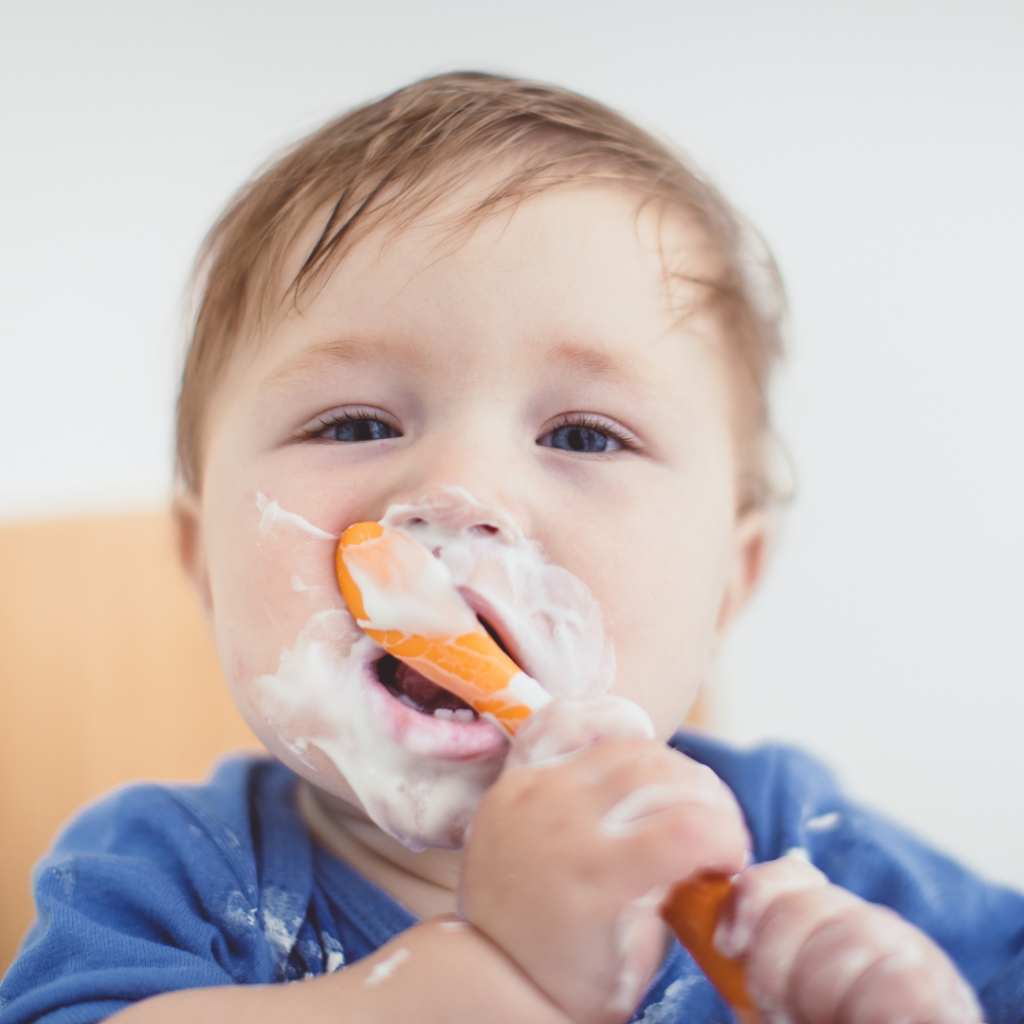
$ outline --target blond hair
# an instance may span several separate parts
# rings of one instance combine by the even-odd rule
[[[400,227],[486,170],[503,170],[466,215],[467,224],[541,191],[562,185],[598,181],[617,183],[682,215],[703,234],[717,258],[712,276],[700,281],[722,326],[743,396],[747,457],[744,504],[761,504],[771,493],[763,443],[770,433],[767,391],[772,368],[781,355],[781,320],[785,304],[778,271],[766,247],[723,198],[683,157],[604,105],[553,85],[464,71],[428,78],[340,116],[289,149],[238,193],[207,235],[196,266],[196,310],[178,404],[177,449],[179,471],[186,487],[199,491],[204,424],[210,401],[240,344],[259,333],[253,329],[290,294],[294,302],[331,272],[357,240],[383,222]],[[328,209],[326,223],[293,280],[282,285],[281,271],[298,238]]]

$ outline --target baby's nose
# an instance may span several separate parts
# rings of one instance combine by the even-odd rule
[[[452,539],[460,535],[476,535],[488,537],[510,545],[523,539],[523,532],[512,516],[506,511],[493,505],[482,502],[464,488],[457,486],[442,486],[408,504],[391,505],[381,522],[388,526],[403,528],[407,533],[421,534],[425,542],[429,534],[438,538]]]

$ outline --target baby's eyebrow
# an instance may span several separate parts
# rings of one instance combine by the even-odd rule
[[[652,370],[642,352],[625,353],[594,344],[574,342],[561,342],[550,351],[549,358],[560,374],[582,383],[592,382],[599,388],[609,384],[617,391],[625,390],[638,397],[653,397],[662,391],[665,383],[660,375],[652,375]]]
[[[321,373],[326,362],[350,365],[400,358],[406,365],[411,361],[425,363],[428,357],[422,347],[395,339],[352,335],[323,342],[305,349],[286,360],[266,377],[262,386],[270,389],[304,383]],[[534,357],[572,377],[619,384],[650,390],[650,381],[646,380],[639,360],[594,344],[574,341],[563,341],[552,345],[531,346]]]
[[[552,355],[555,362],[562,364],[565,368],[585,376],[616,379],[633,379],[638,376],[636,362],[622,355],[603,349],[577,343],[563,342],[555,347]]]
[[[325,361],[350,365],[377,360],[397,354],[396,349],[400,349],[407,355],[406,346],[370,337],[349,336],[330,340],[307,348],[286,360],[264,379],[264,387],[277,387],[303,381],[323,368]]]

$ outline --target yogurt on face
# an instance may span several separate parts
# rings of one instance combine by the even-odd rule
[[[348,612],[336,609],[314,614],[293,648],[284,652],[277,672],[257,679],[259,709],[298,770],[316,784],[324,785],[316,763],[325,757],[340,771],[375,824],[410,848],[461,846],[479,798],[501,770],[506,744],[490,723],[473,723],[464,742],[464,758],[450,759],[432,754],[430,739],[447,754],[456,746],[445,733],[466,728],[454,722],[439,722],[399,704],[376,680],[373,666],[382,650],[366,635],[353,636],[354,626]],[[423,720],[423,728],[441,736],[428,736],[426,745],[403,723],[414,716]]]
[[[381,685],[373,666],[385,652],[357,627],[347,609],[337,607],[336,592],[330,607],[314,612],[293,647],[282,653],[277,671],[256,679],[254,701],[263,720],[290,764],[316,784],[328,787],[318,767],[325,758],[341,773],[375,824],[410,848],[461,846],[481,795],[501,771],[508,744],[496,727],[481,719],[469,723],[432,717],[404,705]],[[585,584],[563,568],[548,563],[536,541],[527,540],[507,513],[486,507],[462,488],[448,487],[412,504],[390,506],[381,521],[428,548],[438,558],[439,585],[447,575],[469,606],[496,629],[521,667],[553,695],[584,696],[605,693],[614,679],[614,655],[605,637],[601,609]],[[440,601],[430,609],[402,608],[403,617],[432,619],[446,606],[463,615],[462,605]],[[288,521],[282,509],[276,521]]]
[[[516,662],[554,696],[582,696],[608,692],[616,675],[614,653],[605,637],[602,610],[586,585],[566,569],[548,562],[537,542],[528,540],[505,512],[487,508],[461,487],[448,487],[415,504],[390,506],[380,523],[400,530],[431,550],[448,569],[453,583],[473,610],[497,628]]]

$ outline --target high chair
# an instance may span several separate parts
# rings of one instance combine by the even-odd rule
[[[197,601],[177,560],[170,514],[156,513],[0,525],[0,835],[0,975],[10,963],[34,915],[30,889],[30,868],[50,844],[60,825],[85,803],[129,779],[202,780],[219,757],[229,751],[263,749],[231,703]]]

